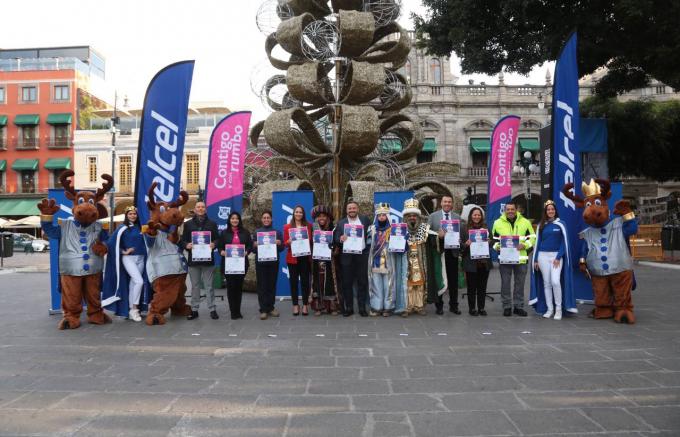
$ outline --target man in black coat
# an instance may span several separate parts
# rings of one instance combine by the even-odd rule
[[[337,223],[334,234],[334,243],[340,259],[342,289],[343,297],[343,316],[347,317],[354,314],[354,304],[353,291],[354,279],[357,283],[357,297],[359,313],[363,318],[368,316],[366,309],[368,298],[368,257],[370,241],[367,235],[367,231],[371,223],[369,218],[359,214],[359,209],[358,205],[355,201],[351,200],[346,204],[346,216]],[[346,224],[355,224],[363,226],[363,237],[364,241],[362,253],[343,253],[343,244],[349,236],[345,235],[344,228]]]
[[[217,224],[206,216],[206,206],[204,202],[198,201],[194,207],[194,217],[190,220],[184,223],[182,237],[179,245],[188,252],[189,275],[191,279],[192,291],[191,304],[193,313],[186,318],[192,320],[198,318],[198,311],[200,304],[200,297],[201,295],[199,286],[201,282],[206,293],[207,303],[211,318],[215,320],[219,318],[216,309],[214,294],[213,280],[214,270],[214,252],[215,244],[219,236]],[[210,260],[194,261],[192,254],[193,243],[192,240],[192,233],[198,231],[210,231]]]

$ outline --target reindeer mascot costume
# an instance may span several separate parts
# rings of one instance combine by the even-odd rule
[[[582,183],[583,199],[572,193],[573,183],[567,184],[563,187],[562,193],[574,202],[578,208],[586,207],[583,214],[585,223],[590,226],[580,233],[581,245],[580,270],[591,276],[595,307],[590,315],[597,319],[614,317],[615,322],[635,324],[631,292],[634,287],[633,263],[628,244],[628,238],[637,232],[637,222],[628,201],[620,200],[616,203],[613,214],[619,217],[610,218],[607,200],[611,195],[609,181],[601,179],[591,180],[589,184]]]
[[[150,219],[143,229],[148,249],[146,271],[153,288],[153,297],[151,301],[146,319],[147,325],[161,325],[166,323],[164,315],[170,308],[173,316],[186,316],[191,314],[191,307],[187,305],[184,296],[186,289],[186,277],[188,270],[187,262],[178,244],[179,240],[178,227],[182,225],[184,218],[178,207],[184,205],[188,199],[188,194],[181,190],[179,199],[171,203],[154,201],[154,191],[158,183],[154,182],[149,189],[147,204],[150,214]]]
[[[79,328],[83,298],[87,303],[87,319],[89,323],[98,324],[110,323],[111,319],[102,311],[100,296],[104,258],[108,249],[104,242],[108,239],[108,233],[97,220],[108,216],[106,209],[100,202],[113,185],[113,177],[104,173],[102,177],[106,182],[94,193],[87,191],[76,192],[67,179],[75,174],[69,169],[61,174],[60,181],[65,191],[65,197],[73,202],[73,220],[60,220],[57,225],[53,224],[53,216],[60,208],[53,199],[43,199],[38,205],[41,215],[41,227],[49,237],[59,240],[59,267],[61,291],[61,303],[63,317],[58,326],[59,330]]]

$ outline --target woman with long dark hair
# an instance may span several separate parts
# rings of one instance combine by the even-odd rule
[[[340,303],[338,299],[338,286],[336,265],[332,255],[330,260],[312,259],[312,308],[315,312],[315,316],[319,316],[324,313],[335,315],[339,315]],[[318,205],[312,210],[313,230],[328,231],[334,231],[333,216],[331,210],[324,205]],[[332,254],[333,246],[332,235],[328,242]]]
[[[266,209],[261,216],[261,222],[262,226],[256,230],[253,239],[254,251],[256,255],[256,272],[257,288],[260,316],[260,320],[265,320],[270,317],[279,317],[279,312],[275,307],[276,286],[279,266],[278,252],[283,251],[283,238],[281,232],[273,228],[272,223],[272,212]],[[260,261],[257,253],[258,249],[258,233],[264,233],[267,232],[276,232],[275,242],[277,249],[277,260],[272,260]]]
[[[489,273],[493,266],[490,258],[474,259],[471,258],[470,250],[471,240],[467,237],[462,250],[462,265],[465,272],[467,287],[467,296],[469,308],[469,314],[472,316],[486,316],[485,304],[487,285]],[[475,206],[470,209],[467,219],[467,230],[488,229],[484,219],[484,212],[479,206]]]
[[[309,314],[308,304],[310,303],[311,285],[310,281],[311,277],[311,255],[306,255],[298,257],[293,257],[291,251],[291,229],[304,227],[307,228],[308,238],[312,237],[312,226],[307,222],[304,208],[300,205],[296,205],[293,211],[293,214],[288,224],[284,225],[283,236],[285,246],[289,249],[286,256],[286,260],[289,272],[290,288],[294,316],[298,316],[300,312],[298,297],[298,282],[301,282],[302,292],[302,302],[303,306],[302,311],[303,317]]]
[[[241,308],[243,282],[249,266],[248,256],[252,250],[252,241],[251,234],[244,228],[240,213],[233,212],[229,215],[227,227],[222,231],[218,240],[218,246],[223,257],[226,257],[225,246],[228,244],[241,244],[245,246],[245,270],[243,274],[230,274],[226,275],[227,297],[232,320],[242,319]],[[224,258],[223,260],[222,270],[224,273]]]

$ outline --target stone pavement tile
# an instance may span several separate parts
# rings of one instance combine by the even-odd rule
[[[117,363],[112,365],[108,368],[97,375],[97,377],[112,377],[116,378],[127,377],[133,375],[139,378],[149,378],[160,377],[169,371],[172,367],[167,365],[163,366],[157,365],[130,365],[127,363]]]
[[[599,354],[609,359],[616,360],[633,360],[640,359],[644,360],[658,358],[647,350],[643,350],[637,349],[635,350],[627,350],[605,351],[600,351]]]
[[[374,437],[390,437],[411,436],[411,426],[407,423],[386,422],[380,421],[382,422],[375,422],[373,425],[373,430],[370,435]]]
[[[336,395],[269,395],[260,395],[256,402],[256,410],[259,412],[263,411],[270,412],[305,413],[323,413],[346,412],[350,411],[350,399],[348,396]]]
[[[259,414],[235,415],[215,415],[193,414],[184,416],[167,435],[173,437],[184,437],[188,436],[197,437],[261,437],[280,436],[284,435],[287,418],[286,414],[270,415],[265,415]]]
[[[463,393],[486,392],[515,391],[519,390],[523,387],[512,376],[488,376],[490,377],[454,378],[427,378],[396,380],[391,381],[392,388],[394,393]]]
[[[640,418],[646,423],[658,430],[669,431],[673,431],[676,435],[680,435],[680,406],[662,406],[658,407],[641,407],[627,408],[627,411]]]
[[[581,408],[581,411],[588,417],[596,422],[607,431],[643,431],[650,430],[650,426],[649,426],[636,417],[627,412],[625,409],[619,408]]]
[[[408,356],[386,356],[387,359],[390,366],[420,366],[432,364],[429,356],[425,355],[410,355]]]
[[[525,406],[511,393],[464,393],[462,394],[442,395],[442,403],[448,410],[455,411],[468,411],[491,410],[506,410],[525,409]]]
[[[293,379],[297,378],[304,379],[324,378],[335,379],[359,379],[359,368],[335,368],[313,367],[302,368],[296,367],[276,367],[272,366],[268,367],[263,367],[255,366],[249,368],[246,372],[245,379],[273,379],[284,378]]]
[[[48,378],[40,378],[30,385],[30,390],[45,391],[62,391],[85,392],[102,392],[110,388],[115,388],[117,384],[121,381],[121,378],[109,378],[69,376],[53,376]]]
[[[651,363],[662,368],[666,370],[673,371],[680,371],[680,358],[666,358],[664,359],[656,359],[650,360]]]
[[[404,366],[392,366],[388,367],[368,367],[360,369],[360,378],[363,380],[371,380],[376,379],[381,380],[385,379],[396,380],[404,379],[408,378],[408,374]]]
[[[367,418],[365,414],[349,413],[341,413],[337,414],[295,414],[291,415],[286,434],[287,436],[332,437],[338,437],[361,436],[366,426]]]
[[[507,413],[510,418],[523,434],[527,435],[540,434],[563,433],[577,433],[598,432],[604,430],[598,425],[597,425],[576,410],[563,409],[561,410],[522,410],[508,411]]]
[[[339,367],[385,367],[389,365],[385,357],[360,357],[336,357],[336,365]]]
[[[15,409],[46,409],[57,403],[71,394],[70,392],[46,392],[32,391],[2,406],[2,408]]]
[[[367,348],[334,348],[330,349],[331,356],[341,357],[362,356],[372,356],[372,348],[365,347]]]
[[[439,437],[450,436],[479,436],[484,435],[507,436],[514,436],[518,434],[517,430],[513,424],[508,420],[506,416],[500,413],[478,412],[439,412],[437,413],[409,413],[409,417],[416,436],[429,437],[435,436]]]
[[[417,394],[396,394],[392,395],[355,395],[351,396],[353,405],[355,410],[365,412],[401,412],[440,411],[444,410],[439,401],[432,396]]]
[[[516,376],[517,380],[522,384],[530,391],[582,390],[600,390],[630,388],[643,388],[658,387],[655,383],[641,376],[634,374],[607,374],[587,375],[563,375],[558,377],[538,375],[532,376]]]
[[[71,435],[86,423],[95,417],[96,413],[85,411],[63,411],[41,410],[6,410],[2,409],[0,412],[0,436],[9,436],[14,437],[28,435],[42,435],[49,436],[57,434]]]
[[[680,388],[652,388],[648,389],[624,389],[620,390],[621,394],[631,401],[640,406],[680,405]]]
[[[222,361],[222,357],[213,356],[211,351],[211,355],[192,355],[164,356],[154,363],[154,365],[173,366],[203,366],[207,367],[212,366],[217,366]]]
[[[224,380],[219,381],[208,389],[209,393],[219,394],[242,395],[279,394],[305,394],[308,382],[306,379],[276,379],[264,378],[259,380],[244,380],[240,381]]]
[[[249,365],[256,365],[264,367],[282,366],[291,367],[336,367],[336,359],[327,353],[322,356],[308,354],[303,352],[297,355],[283,356],[271,356],[251,361]],[[225,363],[229,361],[226,359]]]
[[[471,365],[451,366],[408,367],[409,376],[413,378],[426,377],[438,378],[436,377],[492,376],[515,375],[562,375],[569,372],[556,363],[521,363],[517,364],[509,363],[510,364],[489,365],[475,366]]]
[[[10,403],[16,399],[21,397],[30,392],[26,391],[6,391],[2,390],[4,391],[0,391],[0,409],[6,404]]]
[[[530,393],[517,393],[518,398],[530,408],[539,409],[580,408],[578,407],[634,406],[634,404],[627,398],[612,391],[571,391],[569,392],[552,392]]]
[[[645,372],[643,376],[653,381],[662,386],[667,387],[680,387],[680,372],[667,372]]]
[[[145,437],[157,437],[167,436],[183,416],[178,415],[162,414],[136,414],[112,413],[105,412],[90,422],[73,434],[74,437],[87,436],[122,436],[131,435]]]
[[[384,380],[311,380],[308,387],[308,394],[315,394],[328,395],[337,394],[390,394],[390,387],[388,381]]]
[[[646,349],[646,351],[658,358],[677,358],[680,354],[680,345],[673,345],[667,344],[666,347],[656,348],[650,348]]]
[[[567,363],[570,362],[583,362],[606,361],[611,361],[611,359],[598,352],[592,351],[574,351],[568,352],[549,351],[545,352],[523,352],[515,353],[514,355],[518,360],[519,362],[528,363],[551,362]]]
[[[252,411],[254,408],[257,395],[227,395],[202,394],[200,395],[181,395],[172,403],[169,409],[169,413],[188,413],[193,414],[197,413],[214,414],[242,413]]]
[[[430,361],[435,365],[452,365],[461,364],[476,365],[497,364],[520,363],[521,361],[512,354],[508,353],[504,354],[495,354],[473,355],[467,354],[463,355],[449,354],[441,355],[436,353],[430,356]]]
[[[567,363],[561,364],[570,371],[576,374],[596,374],[600,373],[605,374],[628,373],[635,373],[662,370],[657,366],[651,364],[647,361],[639,360],[632,360],[628,361],[614,361],[592,362],[579,362]]]
[[[266,352],[268,357],[295,356],[329,356],[331,348],[329,347],[314,347],[298,348],[297,346],[293,347],[285,348],[280,348],[272,346],[258,346],[267,351]]]
[[[75,393],[66,397],[51,407],[54,410],[73,410],[94,411],[117,412],[130,412],[148,414],[162,412],[178,397],[173,395],[137,393],[133,395],[126,393]]]
[[[178,366],[173,366],[165,372],[157,377],[156,379],[168,379],[181,378],[214,380],[215,379],[242,379],[248,367],[221,366],[177,365]]]
[[[552,345],[569,344],[580,344],[600,341],[601,339],[597,334],[573,334],[566,336],[560,333],[557,333],[553,335],[542,335],[538,332],[534,332],[530,335],[523,335],[521,338],[526,342],[530,344],[548,344]]]

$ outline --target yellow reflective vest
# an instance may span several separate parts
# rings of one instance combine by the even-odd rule
[[[511,224],[504,213],[493,223],[492,234],[494,238],[498,238],[501,236],[520,235],[520,243],[524,243],[525,249],[520,251],[520,263],[523,264],[527,263],[528,259],[527,252],[535,245],[536,236],[530,221],[517,212],[514,224]],[[499,241],[494,244],[494,250],[500,250],[500,243]]]

